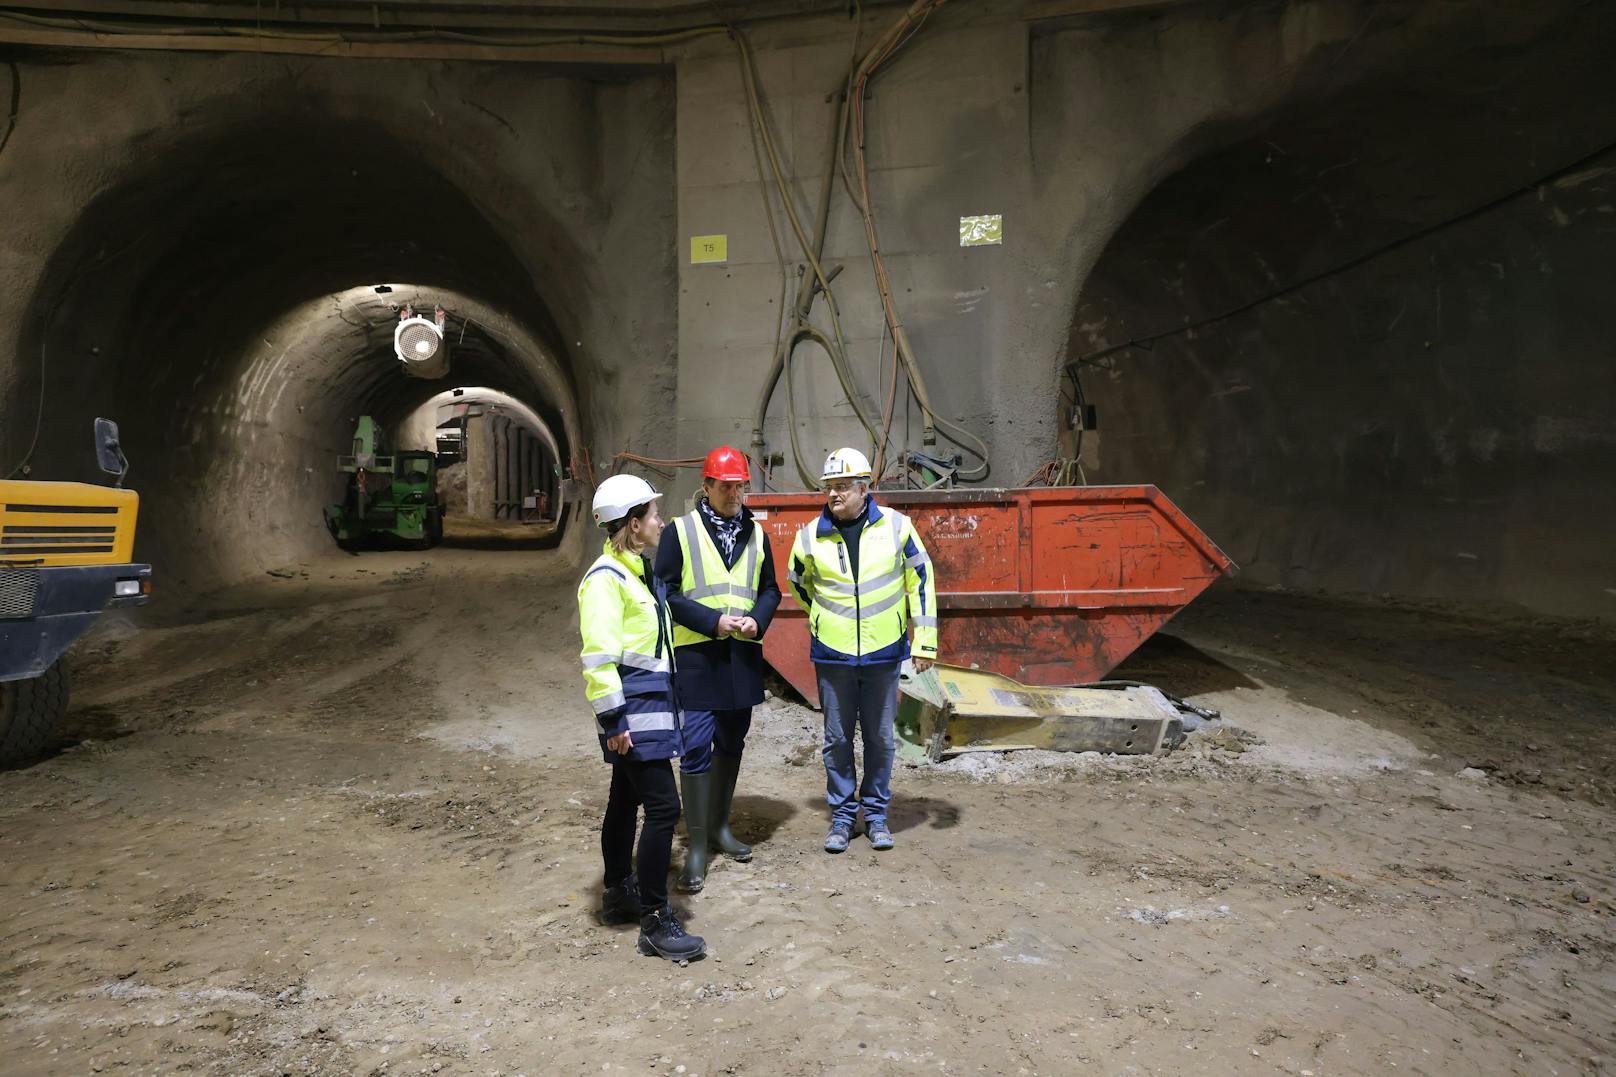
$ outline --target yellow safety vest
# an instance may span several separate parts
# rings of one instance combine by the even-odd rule
[[[683,561],[680,591],[685,597],[715,611],[736,616],[748,616],[756,604],[761,584],[764,535],[761,525],[754,521],[745,554],[737,560],[733,569],[726,567],[722,556],[701,518],[699,509],[679,518],[675,525]],[[676,648],[709,641],[713,638],[676,623],[673,638]],[[761,640],[732,636],[737,641],[761,645]]]
[[[671,613],[657,594],[655,578],[646,579],[641,557],[618,553],[608,542],[581,582],[578,591],[581,661],[588,699],[603,735],[632,732],[637,752],[666,740],[677,744],[679,722],[672,691],[674,659],[671,643]]]
[[[810,658],[814,661],[841,664],[871,664],[901,660],[909,655],[907,628],[914,628],[913,654],[921,658],[937,657],[937,614],[934,572],[927,552],[906,515],[871,503],[860,535],[858,577],[853,577],[846,547],[827,511],[801,528],[795,538],[788,578],[798,599],[809,612],[812,641]]]

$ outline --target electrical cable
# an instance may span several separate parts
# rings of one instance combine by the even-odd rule
[[[1045,485],[1050,487],[1088,485],[1081,461],[1084,432],[1084,415],[1087,404],[1077,366],[1067,366],[1062,369],[1064,377],[1060,395],[1062,408],[1071,408],[1070,414],[1077,422],[1075,443],[1072,456],[1052,459],[1039,466],[1021,485],[1026,486]],[[1064,379],[1070,379],[1074,394],[1069,398],[1064,391]]]
[[[1073,367],[1080,364],[1097,365],[1099,360],[1132,348],[1148,350],[1158,341],[1185,334],[1227,320],[1361,266],[1382,256],[1461,223],[1474,219],[1585,167],[1616,149],[1616,142],[1611,142],[1528,183],[1480,204],[1457,215],[1416,230],[1396,240],[1354,257],[1329,269],[1315,273],[1283,287],[1215,314],[1181,326],[1138,337],[1088,353],[1067,361],[1066,366]]]
[[[138,234],[134,239],[112,251],[103,253],[78,268],[46,306],[42,316],[40,332],[39,393],[35,419],[28,449],[16,465],[5,474],[7,479],[13,478],[27,469],[37,448],[42,429],[47,392],[46,382],[49,369],[47,346],[51,323],[60,308],[72,291],[84,277],[145,242],[157,226],[152,226]]]
[[[10,479],[27,466],[35,450],[42,425],[45,397],[44,375],[46,367],[45,341],[42,334],[41,345],[41,383],[33,432],[29,446],[18,465],[6,475]],[[5,135],[0,136],[0,152],[4,151],[16,129],[20,110],[20,71],[17,63],[13,60],[9,65],[11,77],[11,99]]]
[[[876,459],[872,472],[877,476],[882,476],[884,469],[884,464],[894,417],[897,385],[897,378],[899,366],[896,354],[894,354],[892,372],[888,382],[887,400],[882,423],[881,441],[877,448]],[[886,343],[890,336],[883,326],[883,334],[878,355],[877,372],[878,384],[886,356]]]
[[[788,376],[788,417],[799,476],[808,487],[816,482],[799,455],[794,397],[789,380],[787,355],[804,336],[822,345],[830,356],[845,394],[873,441],[873,454],[882,463],[891,433],[891,419],[887,416],[878,434],[862,407],[863,395],[847,362],[838,309],[829,281],[836,273],[826,274],[821,264],[830,183],[838,173],[865,222],[873,267],[882,296],[887,333],[893,337],[895,370],[886,415],[891,416],[896,389],[896,368],[902,365],[910,392],[921,405],[925,427],[924,444],[935,443],[937,431],[982,461],[978,467],[960,470],[960,476],[972,482],[986,477],[990,468],[986,444],[952,419],[938,416],[931,404],[929,390],[896,313],[874,229],[864,152],[863,91],[874,71],[917,33],[931,11],[945,0],[918,0],[898,23],[858,62],[850,62],[847,88],[839,109],[832,156],[827,166],[817,241],[812,247],[806,242],[761,105],[754,60],[744,36],[731,26],[741,58],[743,80],[756,127],[760,130],[781,199],[815,280],[801,283],[794,330],[777,352],[762,393],[754,426],[754,445],[763,448],[762,431],[769,401],[783,372]],[[836,346],[805,324],[816,286],[825,293]],[[849,126],[856,114],[855,154],[860,170],[863,197],[853,190],[845,155]],[[854,0],[855,31],[853,57],[857,57],[863,10]],[[878,463],[875,474],[884,474]]]
[[[784,342],[788,352],[806,334],[817,340],[827,351],[845,396],[873,442],[877,436],[877,430],[864,405],[862,392],[847,361],[838,308],[830,284],[831,274],[827,275],[820,261],[824,243],[824,227],[828,219],[828,195],[832,175],[828,164],[821,200],[820,224],[816,241],[810,244],[785,177],[784,168],[763,110],[754,60],[745,37],[736,29],[731,33],[742,55],[743,80],[754,122],[757,126],[781,202],[805,260],[812,269],[819,290],[824,293],[831,322],[834,346],[820,333],[807,325],[807,314],[800,291],[797,313],[797,328]],[[808,304],[812,302],[813,288],[804,282]],[[807,475],[799,459],[799,472]]]
[[[938,415],[932,405],[929,390],[898,313],[880,248],[870,193],[866,152],[865,91],[874,73],[916,34],[928,15],[946,0],[916,0],[892,29],[872,47],[858,67],[850,92],[854,118],[853,147],[861,197],[853,199],[861,212],[872,265],[888,329],[893,338],[895,353],[904,366],[913,395],[921,408],[923,424],[922,444],[935,444],[937,431],[981,461],[979,466],[959,469],[959,477],[966,481],[981,481],[990,473],[991,465],[986,443],[952,419]]]
[[[780,276],[780,288],[775,320],[775,335],[772,355],[780,355],[786,320],[786,299],[789,287],[789,271],[764,176],[764,165],[756,125],[749,119],[748,128],[759,185],[759,193],[763,201],[764,214]],[[768,462],[764,453],[760,451],[757,465],[760,484],[767,488],[767,474]],[[737,49],[738,63],[742,65],[742,74],[744,79],[744,53]],[[771,396],[773,387],[772,383],[768,389]],[[767,395],[763,406],[766,411]],[[760,442],[755,447],[763,448]]]
[[[491,46],[523,47],[576,44],[620,45],[656,45],[681,43],[702,36],[727,33],[725,26],[704,25],[671,32],[643,34],[629,33],[576,32],[488,34],[438,29],[378,31],[302,31],[270,29],[227,23],[204,24],[173,23],[136,24],[78,18],[55,18],[6,10],[0,12],[0,19],[51,28],[118,36],[245,37],[339,45],[346,44],[407,43],[427,41],[452,41]]]
[[[9,66],[11,77],[11,100],[6,129],[3,136],[0,136],[0,152],[4,151],[16,128],[19,116],[21,88],[19,65],[14,61],[10,61]]]
[[[774,185],[808,266],[814,270],[812,277],[802,274],[791,320],[791,330],[779,342],[757,404],[752,441],[762,458],[766,448],[763,434],[769,403],[782,375],[788,377],[787,420],[792,439],[794,463],[803,484],[811,488],[819,482],[801,454],[793,387],[789,379],[788,356],[803,339],[812,340],[827,352],[847,400],[874,443],[877,432],[863,402],[863,393],[847,360],[837,304],[830,283],[840,270],[839,266],[826,273],[821,262],[828,225],[831,192],[833,188],[835,153],[846,127],[846,100],[841,101],[820,195],[814,238],[811,244],[805,234],[763,108],[755,64],[747,41],[737,28],[731,26],[755,135],[760,136],[770,167]],[[833,342],[809,322],[814,297],[821,291],[825,293],[834,338]],[[772,222],[773,206],[763,185],[765,212]],[[856,57],[860,30],[856,27],[851,54]],[[760,183],[764,180],[760,163]]]
[[[665,459],[650,457],[626,451],[615,453],[612,459],[613,474],[618,473],[618,464],[624,461],[636,463],[656,471],[671,480],[673,476],[672,471],[679,469],[698,468],[703,466],[704,460],[699,458]]]
[[[54,312],[53,308],[45,316],[41,331],[40,358],[40,382],[36,412],[32,435],[27,449],[17,465],[5,474],[8,480],[27,470],[37,446],[42,428],[46,397],[45,377],[48,367],[46,340],[48,334],[50,317]]]

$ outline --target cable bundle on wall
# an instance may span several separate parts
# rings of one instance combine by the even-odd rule
[[[917,0],[891,30],[868,52],[850,80],[849,96],[854,116],[854,155],[859,181],[859,194],[853,198],[863,219],[873,269],[889,333],[894,344],[895,358],[904,370],[911,390],[922,411],[923,427],[922,444],[935,445],[938,430],[981,461],[979,465],[960,471],[959,477],[967,481],[981,481],[991,470],[986,444],[955,421],[938,415],[933,407],[923,373],[897,311],[886,269],[881,254],[870,192],[866,153],[866,123],[865,94],[870,78],[919,30],[919,24],[946,0]],[[889,429],[883,431],[883,440],[877,451],[878,461],[882,458]],[[844,143],[838,142],[839,162]]]
[[[788,428],[795,465],[803,485],[818,485],[801,450],[790,366],[795,346],[805,339],[819,345],[830,357],[844,394],[871,439],[876,475],[882,475],[891,436],[899,367],[923,415],[923,444],[935,445],[938,430],[981,462],[958,473],[961,479],[978,482],[990,473],[987,445],[955,421],[936,414],[925,379],[898,313],[880,250],[871,201],[865,145],[864,93],[871,77],[912,37],[928,14],[946,0],[918,0],[862,58],[851,63],[833,131],[835,140],[822,183],[814,236],[810,242],[797,211],[763,108],[752,53],[743,35],[732,26],[749,107],[760,182],[764,182],[763,163],[766,158],[771,178],[809,271],[802,274],[787,326],[778,331],[775,352],[755,413],[753,443],[761,467],[764,456],[764,428],[768,407],[782,375],[787,379]],[[886,331],[894,346],[894,369],[879,430],[874,424],[847,358],[832,282],[841,267],[826,271],[821,263],[834,179],[839,172],[861,216],[883,309]],[[830,339],[808,321],[815,296],[823,292],[833,331]],[[782,307],[786,286],[784,256],[774,224],[774,208],[764,186],[766,216],[782,274]],[[860,192],[855,194],[844,158],[851,124]],[[857,58],[859,38],[855,31],[853,51]]]

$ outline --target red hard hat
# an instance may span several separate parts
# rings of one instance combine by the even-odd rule
[[[750,480],[750,466],[747,457],[740,451],[731,447],[725,446],[712,450],[705,458],[702,474],[704,478],[720,481],[746,482]]]

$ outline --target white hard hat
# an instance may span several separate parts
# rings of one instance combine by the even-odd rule
[[[599,526],[606,527],[624,518],[630,511],[659,497],[659,493],[644,479],[636,475],[620,474],[611,476],[600,483],[594,495],[592,506],[594,519]]]
[[[827,458],[821,478],[822,483],[842,479],[871,479],[872,470],[869,461],[863,453],[853,448],[843,448],[833,451]]]

